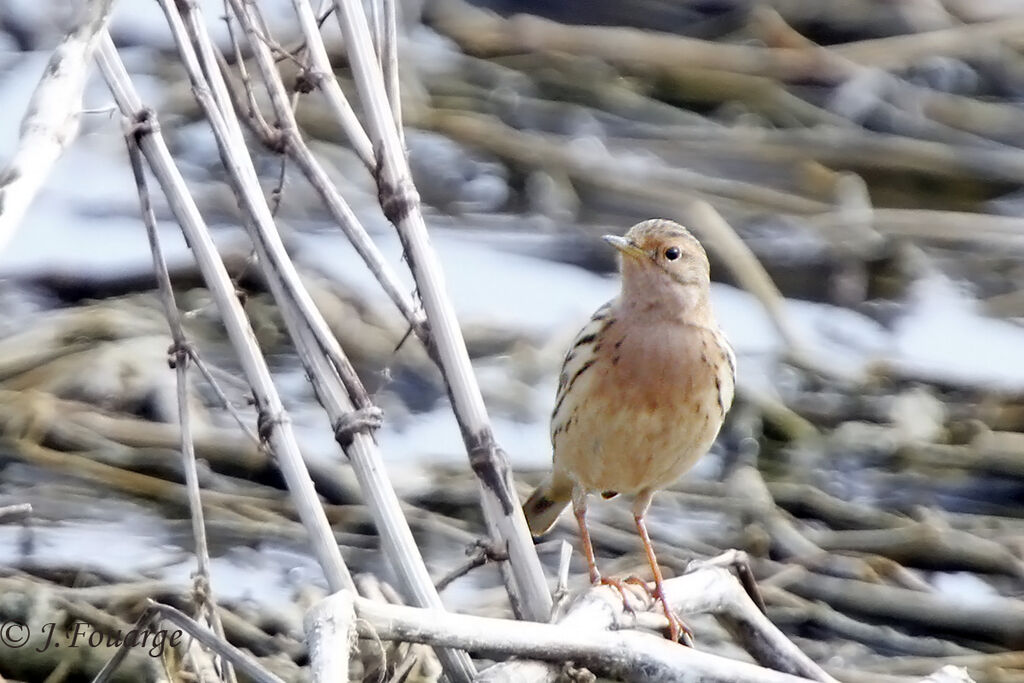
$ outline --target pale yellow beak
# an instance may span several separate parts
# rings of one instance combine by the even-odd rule
[[[603,240],[617,249],[625,255],[635,258],[646,258],[647,254],[632,242],[622,237],[613,235],[604,235],[602,238]]]

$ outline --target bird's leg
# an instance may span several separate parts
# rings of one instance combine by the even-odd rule
[[[579,527],[581,542],[588,566],[591,585],[598,585],[602,578],[596,564],[596,560],[588,528],[586,522],[587,502],[586,498],[587,492],[577,485],[573,487],[572,498],[573,512]]]
[[[573,512],[579,527],[582,545],[588,566],[590,581],[592,585],[607,585],[619,592],[624,610],[632,615],[636,610],[628,602],[626,588],[622,581],[611,577],[603,577],[597,568],[596,559],[586,521],[587,501],[586,502],[587,492],[577,485],[573,490],[572,500]]]
[[[655,589],[652,596],[660,602],[662,606],[669,623],[669,638],[675,642],[680,642],[691,647],[693,646],[693,632],[675,613],[669,605],[664,590],[664,582],[645,523],[645,515],[649,506],[652,494],[651,492],[645,492],[638,496],[634,505],[634,515],[635,523],[644,546],[653,575],[655,584]]]

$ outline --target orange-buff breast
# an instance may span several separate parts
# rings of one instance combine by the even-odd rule
[[[689,469],[705,453],[715,439],[732,396],[731,376],[725,388],[719,369],[724,363],[724,354],[713,331],[678,321],[660,321],[656,324],[624,326],[619,319],[608,327],[595,353],[593,365],[578,377],[571,393],[575,401],[566,412],[570,417],[561,430],[553,434],[554,466],[591,491],[615,491],[626,494],[667,486]]]

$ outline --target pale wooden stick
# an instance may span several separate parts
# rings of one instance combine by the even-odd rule
[[[384,551],[411,601],[420,606],[443,611],[443,605],[429,575],[403,512],[401,503],[388,478],[380,451],[371,435],[355,430],[345,435],[340,428],[344,416],[353,415],[354,407],[338,383],[330,380],[334,375],[326,358],[316,352],[309,330],[304,328],[292,309],[283,306],[281,311],[290,329],[297,330],[296,348],[311,377],[317,397],[338,428],[335,436],[344,447],[355,472],[381,540]],[[468,681],[474,678],[476,671],[468,655],[458,650],[438,649],[437,654],[448,675],[455,681]]]
[[[260,437],[274,453],[284,476],[298,513],[312,540],[314,550],[330,586],[337,589],[352,587],[352,581],[304,463],[292,428],[265,361],[260,352],[254,335],[211,237],[159,131],[154,129],[138,143],[162,188],[196,258],[210,292],[218,306],[228,335],[239,356],[240,363],[253,392],[261,417]],[[99,65],[123,115],[136,120],[146,120],[146,113],[109,36],[104,35],[98,53]]]
[[[130,651],[129,640],[125,639],[117,650],[96,675],[93,679],[91,683],[107,683],[127,656]],[[156,620],[156,616],[151,610],[145,609],[133,626],[139,630],[147,629]]]
[[[193,578],[193,590],[200,613],[205,612],[216,634],[223,639],[224,632],[217,609],[210,570],[210,561],[191,424],[188,390],[189,341],[186,336],[175,300],[171,281],[160,241],[134,126],[130,125],[126,135],[130,161],[138,192],[142,214],[152,255],[159,294],[174,344],[172,348],[176,378],[177,403],[181,437],[180,448],[188,498],[193,537],[195,542],[196,572]],[[235,681],[236,677],[230,663],[226,663],[225,673],[228,681]]]
[[[0,507],[0,521],[5,522],[10,522],[32,514],[32,508],[31,504],[25,503],[23,504],[16,504]]]
[[[241,208],[248,219],[245,224],[253,240],[257,255],[272,294],[279,305],[293,305],[299,309],[306,324],[310,326],[317,344],[326,355],[351,394],[358,395],[359,379],[303,285],[278,233],[268,204],[264,196],[224,79],[217,62],[214,46],[205,28],[205,22],[198,6],[194,4],[182,6],[183,18],[171,4],[171,0],[160,0],[199,104],[210,124],[233,190]],[[358,408],[370,408],[368,403]]]
[[[951,28],[918,33],[913,35],[899,35],[851,42],[830,47],[831,51],[861,65],[890,70],[900,70],[917,61],[933,55],[956,57],[976,55],[980,50],[989,50],[994,43],[1004,41],[1020,41],[1024,36],[1024,18],[1003,18],[995,21],[962,25]]]
[[[755,209],[797,214],[815,214],[829,209],[828,204],[784,191],[753,183],[718,177],[685,169],[647,163],[626,165],[631,162],[626,155],[583,150],[568,144],[564,137],[514,129],[494,117],[464,112],[459,113],[436,110],[419,123],[437,131],[523,165],[562,170],[570,175],[601,186],[615,186],[619,184],[626,188],[638,185],[654,190],[672,191],[681,201],[686,194],[719,197],[749,204]],[[700,131],[689,130],[691,134],[701,140]]]
[[[766,76],[785,81],[815,78],[825,81],[842,79],[848,72],[825,51],[800,48],[769,48],[751,45],[711,41],[630,27],[577,25],[564,24],[534,15],[520,14],[505,18],[461,0],[440,0],[433,4],[433,24],[443,33],[453,38],[469,53],[489,55],[542,51],[594,57],[615,64],[643,64],[648,73],[671,72],[682,65],[692,68],[703,68]]]
[[[386,552],[411,599],[421,606],[438,608],[442,606],[401,509],[401,505],[388,480],[380,453],[368,432],[378,414],[355,371],[301,283],[277,233],[269,209],[261,193],[253,164],[245,147],[232,143],[242,135],[222,76],[197,7],[189,7],[186,15],[189,38],[198,45],[204,72],[188,67],[189,76],[199,94],[208,82],[212,91],[222,93],[218,109],[199,95],[200,104],[213,126],[215,137],[254,242],[263,272],[318,396],[333,421],[338,441],[347,451],[382,538]],[[257,19],[251,12],[253,7],[236,0],[229,2],[246,35],[277,111],[284,116],[291,109],[266,45],[256,29]],[[470,680],[476,672],[467,654],[454,651],[438,652],[448,674],[455,680]],[[188,43],[177,28],[181,23],[163,3],[187,66],[191,60]]]
[[[599,675],[615,679],[655,681],[742,683],[807,683],[809,679],[702,652],[673,643],[654,635],[630,631],[609,632],[589,626],[567,628],[561,625],[540,624],[438,612],[376,602],[356,597],[354,602],[359,634],[364,637],[458,647],[492,656],[513,656],[561,663],[571,661]]]
[[[270,100],[277,120],[277,127],[273,130],[282,149],[297,166],[320,196],[332,217],[342,230],[386,293],[419,336],[425,334],[423,314],[405,290],[405,286],[383,256],[338,190],[323,167],[313,155],[301,134],[279,73],[263,55],[267,50],[258,39],[253,45],[261,72],[271,96]],[[317,23],[307,2],[293,0],[303,31],[307,33],[307,43],[313,64],[315,76],[314,80],[328,101],[344,95],[332,74],[323,42],[319,38]],[[368,168],[374,168],[369,140],[357,120],[358,130],[352,130],[338,107],[332,106],[334,114],[355,146],[359,135],[364,139],[369,157]],[[246,119],[257,134],[262,133],[258,122]]]
[[[822,127],[813,129],[747,130],[721,128],[702,130],[679,126],[657,128],[656,137],[665,139],[660,143],[680,149],[692,149],[701,151],[752,154],[769,161],[801,161],[812,159],[826,165],[853,166],[870,169],[884,169],[890,172],[904,172],[955,179],[967,178],[1016,183],[1024,183],[1024,151],[1003,146],[988,148],[964,145],[954,145],[852,128]],[[630,140],[624,139],[621,144],[632,144]]]
[[[370,0],[369,5],[370,13],[369,17],[372,43],[378,60],[378,66],[382,67],[383,30],[382,26],[381,5],[380,0]]]
[[[20,138],[13,156],[0,174],[0,250],[10,240],[33,199],[53,166],[78,133],[83,95],[93,52],[109,17],[114,0],[89,0],[82,9],[79,22],[63,39],[51,56],[43,75],[30,100],[20,127]]]
[[[726,553],[708,561],[705,565],[693,572],[665,581],[666,596],[674,611],[681,615],[710,613],[725,624],[745,649],[761,664],[776,670],[823,683],[837,683],[834,679],[804,654],[769,621],[730,572],[716,564],[730,564],[734,558],[734,553]],[[607,586],[588,590],[569,603],[556,623],[563,631],[596,630],[635,627],[639,621],[650,621],[655,615],[649,612],[640,612],[632,616],[624,614],[622,597]],[[536,663],[515,661],[498,665],[487,670],[482,679],[489,681],[533,680],[538,672]],[[657,614],[659,624],[668,625],[663,616]]]
[[[346,590],[326,597],[311,608],[304,617],[304,626],[309,654],[312,679],[313,683],[339,683],[349,680],[349,653],[356,639],[354,606],[352,592]]]
[[[293,5],[298,16],[300,28],[305,38],[305,43],[313,66],[309,71],[311,81],[320,89],[329,108],[338,122],[357,155],[367,168],[372,171],[375,167],[373,149],[368,137],[341,88],[334,76],[326,49],[320,37],[318,20],[307,0],[293,0]]]
[[[952,246],[965,245],[974,248],[1004,249],[1019,253],[1024,252],[1024,219],[1018,217],[964,212],[921,209],[904,209],[874,208],[871,213],[872,228],[888,236]],[[813,225],[831,229],[843,228],[845,216],[838,211],[818,215],[808,219]]]
[[[823,575],[801,570],[794,573],[790,579],[780,583],[781,587],[808,600],[825,602],[842,612],[859,614],[885,621],[897,621],[906,625],[926,627],[932,632],[969,634],[972,639],[982,639],[1012,647],[1024,641],[1024,601],[1009,597],[992,598],[984,604],[965,604],[954,596],[916,591],[897,587]]]
[[[208,648],[215,652],[228,661],[247,678],[257,683],[284,683],[281,679],[264,668],[248,654],[235,647],[205,627],[191,619],[187,615],[170,606],[151,602],[146,609],[165,620],[175,624],[184,630]]]
[[[508,458],[496,443],[453,307],[447,295],[442,270],[430,242],[409,167],[388,101],[382,74],[375,57],[364,10],[358,0],[335,0],[336,11],[371,137],[380,161],[376,176],[385,216],[396,226],[428,317],[435,352],[447,384],[452,405],[473,467],[481,486],[484,515],[491,537],[497,543],[506,544],[510,561],[501,565],[514,611],[533,620],[546,621],[550,615],[552,600],[518,500],[515,495]]]
[[[390,103],[397,133],[404,148],[405,140],[401,106],[398,55],[397,18],[396,0],[383,0],[384,26],[383,44],[381,50],[381,61],[384,79],[385,90]]]

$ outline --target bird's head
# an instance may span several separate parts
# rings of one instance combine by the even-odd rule
[[[634,225],[623,237],[607,235],[602,238],[621,252],[622,302],[629,306],[682,308],[684,313],[706,305],[710,278],[710,266],[705,250],[698,240],[683,226],[666,219],[653,219]]]

